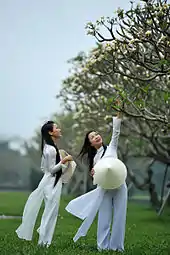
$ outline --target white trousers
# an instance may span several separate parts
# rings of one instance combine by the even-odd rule
[[[57,219],[60,201],[61,192],[62,188],[62,181],[61,177],[55,187],[53,187],[55,178],[50,175],[52,174],[46,173],[42,179],[36,190],[31,193],[25,205],[23,213],[22,221],[21,225],[17,228],[16,232],[19,238],[31,241],[32,240],[33,232],[35,224],[43,199],[44,199],[45,203],[45,209],[42,217],[40,226],[38,230],[39,236],[39,244],[41,244],[49,246],[51,243],[56,223]]]
[[[108,190],[105,192],[103,200],[99,208],[98,219],[97,240],[97,245],[99,250],[116,250],[123,251],[124,249],[124,242],[125,230],[126,222],[127,200],[127,188],[126,184],[123,184],[120,188],[113,190]],[[113,220],[113,224],[112,224],[112,220]],[[112,228],[111,230],[111,224]]]
[[[47,245],[48,247],[51,243],[53,236],[56,224],[58,213],[61,193],[62,185],[61,177],[55,187],[53,187],[54,181],[54,180],[47,186],[44,192],[45,209],[44,210],[42,217],[40,226],[38,230],[39,234],[39,239],[38,244],[43,245]]]

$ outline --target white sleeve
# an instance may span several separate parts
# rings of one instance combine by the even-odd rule
[[[62,167],[65,167],[65,165],[61,164],[61,160],[57,165],[56,162],[56,151],[52,146],[47,152],[47,159],[48,169],[51,174],[54,174],[58,172],[58,171],[62,169]]]
[[[41,160],[41,164],[40,168],[42,172],[45,172],[45,159],[43,155],[42,154]]]
[[[113,128],[111,142],[110,140],[109,147],[113,150],[117,151],[118,143],[118,141],[120,133],[121,119],[117,117],[113,117]]]

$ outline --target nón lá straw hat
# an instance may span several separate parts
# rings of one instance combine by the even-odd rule
[[[69,161],[65,164],[66,168],[65,167],[64,172],[62,176],[62,182],[64,183],[68,183],[74,173],[76,167],[76,163],[73,161]],[[60,148],[59,152],[62,159],[67,156],[69,155],[65,150],[61,149]]]
[[[98,185],[104,189],[115,189],[119,187],[125,182],[127,175],[127,169],[124,163],[120,160],[116,158],[110,157],[104,157],[98,161],[94,167],[94,169],[93,184],[97,184]]]

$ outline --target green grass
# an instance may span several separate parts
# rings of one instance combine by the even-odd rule
[[[143,195],[144,196],[140,195],[134,195],[130,198],[135,199],[141,200],[145,200],[149,201],[149,196]]]
[[[24,205],[28,197],[29,193],[27,192],[0,192],[0,215],[4,214],[6,215],[10,215],[12,214],[14,216],[22,215]]]
[[[18,239],[15,233],[15,230],[19,225],[21,221],[19,219],[7,220],[0,220],[0,255],[43,255],[47,254],[52,255],[52,254],[67,255],[88,255],[101,254],[96,249],[96,221],[92,226],[86,237],[79,239],[77,243],[73,243],[72,239],[81,223],[81,221],[67,213],[64,209],[70,198],[63,198],[61,202],[60,213],[54,236],[52,245],[48,249],[37,246],[38,235],[35,230],[33,241],[29,242]],[[129,203],[128,208],[125,247],[126,251],[123,253],[126,255],[166,255],[170,254],[170,216],[167,212],[159,218],[157,217],[156,213],[149,208],[131,203]],[[0,193],[0,214],[13,215],[19,215],[21,214],[28,195],[27,193]],[[117,254],[113,252],[102,252],[102,254]],[[40,214],[36,225],[36,229],[38,227],[40,220]]]

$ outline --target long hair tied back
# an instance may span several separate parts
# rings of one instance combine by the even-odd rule
[[[42,126],[41,131],[41,151],[43,156],[44,143],[45,143],[54,147],[56,151],[56,163],[57,165],[60,161],[60,158],[59,151],[57,147],[54,143],[50,134],[48,133],[53,131],[53,127],[54,123],[53,121],[49,121],[47,122]],[[58,181],[62,174],[62,169],[60,170],[56,173],[54,174],[55,178],[54,186],[56,185]]]
[[[81,159],[85,157],[87,154],[87,158],[89,171],[91,171],[93,167],[93,164],[94,158],[97,152],[97,149],[92,146],[91,145],[90,140],[89,142],[89,137],[88,137],[91,132],[96,132],[93,130],[91,130],[87,132],[85,136],[84,143],[80,152],[79,155],[81,158]],[[103,146],[104,150],[102,155],[101,158],[103,157],[107,148],[107,146],[103,144]]]
[[[90,172],[93,167],[93,161],[97,151],[94,147],[91,146],[90,142],[88,137],[90,133],[94,131],[95,130],[91,130],[87,132],[85,136],[84,143],[81,150],[79,154],[80,157],[83,158],[87,155],[87,158],[89,170]]]

